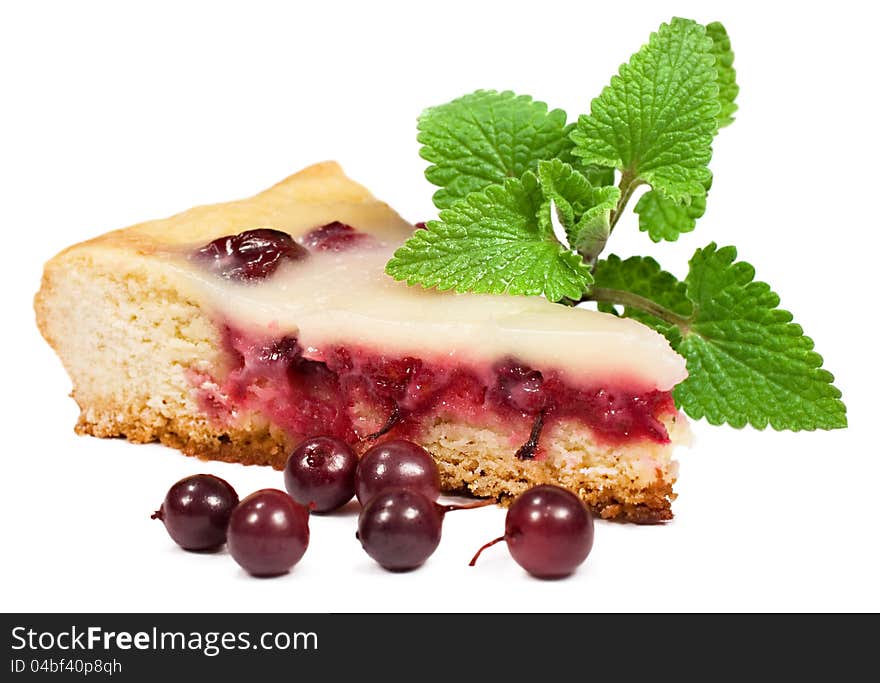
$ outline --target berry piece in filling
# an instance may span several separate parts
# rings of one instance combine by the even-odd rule
[[[486,367],[452,364],[442,359],[398,357],[355,347],[331,346],[326,350],[302,348],[295,336],[258,337],[225,325],[224,345],[230,355],[231,371],[219,383],[215,378],[193,373],[193,381],[201,387],[200,398],[204,409],[221,424],[244,410],[258,411],[287,432],[297,441],[314,436],[334,436],[362,451],[371,440],[382,438],[418,440],[419,430],[437,416],[463,420],[472,424],[503,425],[510,437],[510,454],[525,460],[541,460],[544,454],[542,436],[562,420],[574,420],[594,430],[593,438],[606,444],[621,444],[642,439],[661,444],[670,442],[662,418],[675,412],[670,392],[570,385],[552,369],[543,373],[511,359]]]
[[[205,551],[216,550],[227,540],[227,526],[232,511],[239,502],[238,494],[229,483],[218,477],[208,474],[198,474],[181,479],[170,488],[161,506],[150,518],[162,521],[172,539],[185,550],[196,551]]]
[[[244,282],[265,279],[273,274],[283,260],[299,260],[307,257],[307,251],[288,234],[274,229],[260,228],[222,237],[214,240],[196,251],[193,258],[220,277],[226,279]]]
[[[358,458],[354,451],[344,442],[337,438],[322,436],[304,440],[296,447],[288,458],[284,472],[285,484],[288,492],[294,500],[303,505],[309,506],[316,512],[327,512],[343,507],[355,494],[355,476],[358,465]]]
[[[546,408],[546,394],[542,392],[543,378],[542,374],[514,362],[508,361],[496,367],[497,380],[494,399],[510,407],[527,414],[537,414]]]
[[[353,227],[338,221],[335,221],[310,231],[301,240],[306,247],[319,251],[327,251],[338,252],[346,250],[368,239],[368,235],[358,231]]]

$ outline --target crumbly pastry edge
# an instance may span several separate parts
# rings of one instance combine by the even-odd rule
[[[516,460],[512,448],[497,445],[506,443],[506,436],[487,428],[439,419],[416,438],[434,457],[439,466],[443,491],[496,499],[503,504],[535,484],[557,484],[573,490],[600,518],[641,523],[657,523],[672,519],[671,503],[676,497],[673,488],[678,473],[675,460],[652,461],[653,476],[637,477],[629,471],[634,459],[632,453],[612,456],[610,461],[617,460],[615,468],[609,461],[609,450],[595,447],[583,450],[576,465],[560,465],[558,457],[530,461]],[[84,406],[76,427],[76,433],[106,438],[123,437],[134,443],[158,442],[200,459],[283,468],[295,441],[282,430],[254,415],[247,427],[216,427],[202,415],[160,416],[147,406],[106,405]],[[674,441],[686,438],[687,425],[667,420]],[[576,431],[583,435],[585,429],[563,424],[559,429],[567,431],[569,440]],[[547,442],[557,444],[560,434],[549,434]],[[371,445],[364,441],[359,448],[361,452]],[[587,476],[583,471],[598,471],[597,475]]]

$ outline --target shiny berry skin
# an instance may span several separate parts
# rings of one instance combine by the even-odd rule
[[[217,550],[227,539],[227,526],[232,511],[239,502],[238,495],[232,486],[221,478],[208,474],[197,474],[180,480],[171,487],[159,509],[151,517],[161,520],[172,539],[184,549],[194,551]]]
[[[302,237],[302,241],[305,246],[316,251],[324,251],[337,252],[344,251],[357,244],[369,239],[369,235],[339,221],[335,221],[312,230]]]
[[[360,513],[357,536],[366,552],[385,569],[392,571],[404,571],[414,569],[422,565],[438,546],[441,538],[443,511],[435,502],[416,490],[406,489],[389,489],[378,494],[370,500]]]
[[[501,403],[528,414],[535,414],[546,408],[546,398],[542,390],[543,378],[541,373],[515,363],[506,363],[496,369],[498,379],[495,391]]]
[[[481,547],[469,564],[473,567],[483,550],[497,543],[506,541],[510,553],[516,562],[535,577],[547,579],[561,578],[570,574],[586,559],[592,548],[594,533],[592,516],[589,510],[575,494],[561,487],[549,485],[540,485],[532,488],[519,495],[511,505],[506,516],[505,535],[494,540]]]
[[[274,273],[283,260],[301,260],[309,253],[287,233],[269,228],[260,228],[218,238],[197,250],[193,257],[221,278],[244,282],[265,279]]]
[[[506,516],[505,535],[509,551],[515,561],[531,574],[540,578],[558,578],[571,574],[588,556],[593,545],[594,530],[592,517],[588,509],[576,495],[564,488],[548,485],[532,487],[520,495],[511,505]]]
[[[337,438],[321,436],[307,439],[300,443],[293,451],[287,461],[284,472],[285,485],[288,492],[295,501],[310,508],[316,512],[327,512],[340,508],[353,498],[355,489],[355,475],[358,464],[358,458],[354,451],[343,441]]]
[[[297,503],[286,493],[276,489],[262,489],[244,498],[233,511],[229,521],[227,544],[230,554],[237,563],[254,576],[276,576],[286,573],[302,558],[309,544],[309,513],[307,508]]]
[[[440,480],[439,471],[433,457],[422,447],[410,441],[398,439],[383,442],[374,446],[364,453],[358,465],[355,484],[356,497],[363,506],[381,492],[389,489],[406,488],[419,491],[434,502],[440,495]]]

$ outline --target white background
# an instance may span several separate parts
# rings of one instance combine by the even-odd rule
[[[879,610],[877,391],[877,117],[876,11],[860,3],[579,2],[293,3],[163,3],[4,3],[0,15],[0,194],[2,201],[3,328],[0,610],[95,610],[462,611]],[[573,578],[551,583],[529,579],[500,545],[485,553],[477,568],[466,567],[473,550],[502,531],[505,512],[497,508],[449,515],[440,548],[420,571],[390,575],[372,563],[354,538],[356,513],[312,519],[312,546],[291,575],[271,580],[250,580],[227,555],[190,555],[178,550],[150,514],[176,479],[202,470],[226,477],[243,495],[263,486],[284,487],[279,472],[191,460],[167,448],[77,437],[72,430],[77,414],[61,364],[36,332],[31,305],[43,262],[66,245],[133,222],[256,192],[314,161],[333,159],[413,222],[434,216],[414,135],[419,110],[481,87],[525,92],[577,116],[656,26],[673,15],[724,21],[734,41],[740,91],[738,120],[716,139],[709,210],[694,232],[674,244],[654,245],[625,217],[610,246],[617,254],[649,253],[682,276],[692,250],[713,240],[736,244],[816,342],[848,403],[851,428],[831,433],[778,433],[695,425],[696,445],[682,452],[674,522],[653,528],[598,522],[593,553]]]

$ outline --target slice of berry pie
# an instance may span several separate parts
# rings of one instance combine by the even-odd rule
[[[678,464],[671,458],[673,444],[687,437],[687,425],[674,406],[670,390],[686,376],[685,363],[658,333],[633,321],[530,297],[459,294],[409,287],[384,275],[384,263],[414,228],[330,162],[310,167],[250,199],[192,209],[167,219],[138,224],[68,248],[48,262],[36,303],[38,325],[67,368],[81,413],[76,431],[103,437],[124,436],[135,442],[159,441],[199,457],[282,467],[291,448],[305,436],[334,434],[362,450],[384,438],[408,438],[425,446],[439,462],[445,489],[503,498],[540,483],[558,483],[575,491],[603,517],[648,522],[668,519]]]

